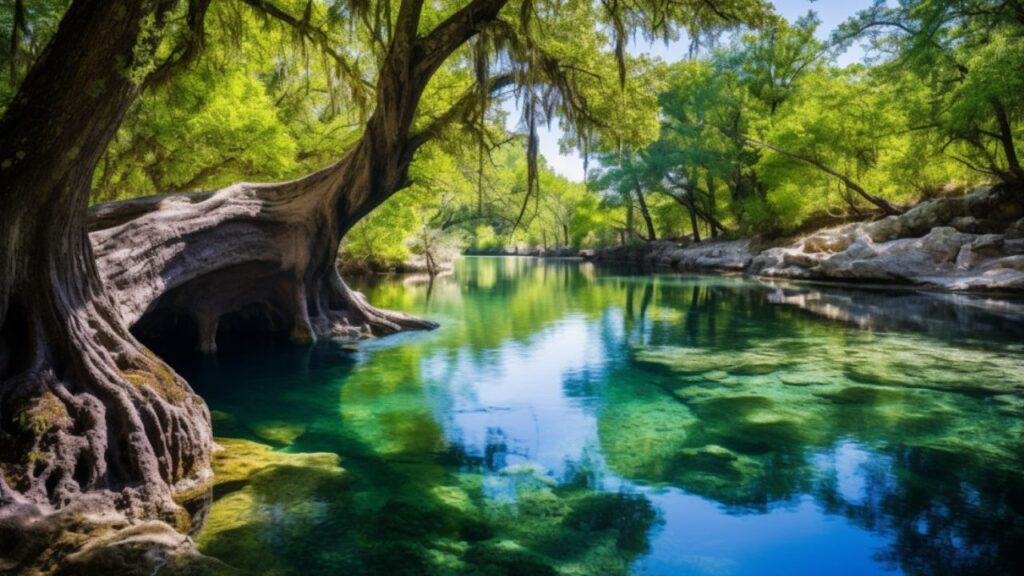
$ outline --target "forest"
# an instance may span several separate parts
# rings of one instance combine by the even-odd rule
[[[1017,0],[873,0],[848,11],[841,24],[827,30],[814,2],[800,2],[801,16],[790,19],[762,0],[0,0],[0,573],[219,573],[230,568],[192,542],[203,524],[194,502],[217,497],[223,476],[223,417],[165,350],[171,344],[207,355],[264,337],[302,346],[359,342],[407,331],[443,333],[459,314],[435,318],[426,304],[381,307],[381,274],[425,272],[430,288],[465,255],[571,257],[613,264],[646,264],[676,272],[731,272],[753,277],[922,287],[1020,298],[1024,284],[1024,2]],[[481,564],[460,551],[460,568],[414,573],[574,573],[540,564]],[[559,159],[541,154],[541,138],[557,140]],[[564,158],[579,158],[582,179],[565,173]],[[615,544],[632,559],[648,545],[623,544]],[[577,573],[618,573],[584,563]]]

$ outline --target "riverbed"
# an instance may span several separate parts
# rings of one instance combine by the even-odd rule
[[[1020,574],[1024,566],[1024,323],[1020,302],[902,291],[783,285],[732,277],[633,274],[580,261],[468,256],[457,261],[453,275],[437,278],[389,276],[353,282],[377,306],[407,311],[441,323],[440,329],[355,343],[324,342],[307,349],[268,344],[224,349],[215,359],[183,354],[172,361],[211,407],[215,433],[225,448],[216,461],[221,479],[210,500],[197,507],[201,526],[194,536],[202,551],[250,574],[632,574],[657,575]]]

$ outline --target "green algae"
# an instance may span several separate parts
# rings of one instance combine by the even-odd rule
[[[211,403],[217,434],[256,442],[219,441],[227,448],[218,458],[218,482],[207,524],[196,538],[203,550],[250,574],[629,574],[644,557],[659,557],[655,536],[663,520],[651,494],[667,489],[705,498],[730,516],[756,516],[809,499],[823,512],[893,542],[879,554],[918,573],[937,570],[936,557],[955,563],[1000,557],[1019,529],[1024,441],[1024,350],[1012,341],[957,341],[908,332],[869,332],[766,305],[762,293],[737,280],[643,279],[568,273],[558,265],[544,273],[518,261],[456,272],[457,287],[440,283],[430,295],[391,282],[366,289],[377,304],[426,312],[445,323],[439,331],[350,347],[321,346],[265,363],[246,355],[240,373],[204,366],[205,381],[188,377]],[[856,475],[865,482],[863,501],[844,492],[836,462],[849,447],[867,454]],[[593,432],[554,456],[538,451],[589,425]],[[491,394],[499,385],[517,387],[506,396]],[[979,552],[955,548],[958,542],[978,543]],[[565,361],[551,377],[545,363]],[[537,423],[550,425],[531,437]]]
[[[246,440],[219,439],[224,449],[215,459],[219,493],[211,507],[197,542],[204,553],[226,560],[244,573],[277,574],[329,573],[362,574],[567,574],[626,573],[630,558],[646,548],[646,533],[657,518],[645,498],[622,494],[595,494],[581,488],[524,488],[514,502],[488,501],[479,491],[482,482],[464,481],[457,485],[433,486],[422,492],[416,488],[422,478],[404,478],[400,492],[388,486],[372,486],[357,465],[353,470],[342,470],[335,455],[282,453]],[[324,549],[325,536],[334,546]]]
[[[871,446],[906,445],[916,449],[969,454],[977,460],[1018,472],[1024,439],[1024,425],[1020,419],[1005,420],[1004,415],[1018,415],[1023,407],[1024,375],[1019,357],[998,348],[967,347],[901,333],[855,333],[831,332],[810,324],[801,336],[759,340],[741,350],[661,346],[635,349],[634,356],[641,365],[653,365],[657,371],[687,376],[688,386],[661,385],[666,395],[660,399],[636,392],[633,384],[617,396],[602,419],[601,438],[613,470],[653,484],[668,484],[738,506],[761,506],[766,492],[785,499],[806,490],[806,479],[814,476],[812,455],[842,441],[854,440]],[[637,426],[650,430],[675,430],[663,436],[656,449],[644,450],[645,442],[634,444],[635,450],[619,449],[637,434]],[[643,424],[636,426],[620,426],[622,405]],[[667,407],[672,398],[686,410]],[[780,456],[793,471],[780,470]],[[722,451],[711,456],[708,445]]]
[[[446,445],[435,422],[415,418],[418,409],[409,410],[414,417],[403,420],[393,401],[381,402],[370,383],[378,374],[370,369],[366,377],[339,391],[344,399],[340,413],[305,414],[312,420],[301,441],[313,445],[342,442],[354,455],[344,462],[332,453],[286,452],[248,440],[219,438],[223,450],[215,456],[216,496],[197,541],[204,553],[223,559],[244,573],[277,574],[335,573],[354,574],[625,574],[644,546],[646,532],[654,521],[654,512],[643,497],[593,493],[584,486],[561,487],[531,466],[508,467],[501,476],[516,478],[517,492],[512,500],[495,500],[485,496],[485,478],[479,474],[453,474],[434,459],[445,459],[438,448]],[[214,421],[239,430],[235,420],[220,414]],[[401,384],[387,387],[388,394],[401,394]],[[324,418],[336,423],[326,428]]]

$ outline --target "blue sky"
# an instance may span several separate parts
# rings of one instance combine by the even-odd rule
[[[791,21],[805,15],[811,10],[815,11],[822,21],[819,31],[819,37],[827,38],[833,29],[858,11],[870,6],[874,0],[819,0],[815,2],[808,0],[773,0],[777,12]],[[540,151],[554,171],[574,181],[582,181],[583,176],[582,160],[578,154],[572,153],[565,155],[560,153],[558,142],[562,132],[554,123],[549,131],[542,128],[539,134],[540,140]],[[632,53],[647,53],[661,58],[666,61],[676,61],[686,56],[687,44],[684,40],[667,45],[659,41],[649,45],[643,42],[629,47]],[[839,58],[840,65],[861,59],[862,53],[856,47]],[[518,113],[510,108],[510,122],[514,124],[520,118]],[[512,107],[515,103],[506,103],[506,107]]]

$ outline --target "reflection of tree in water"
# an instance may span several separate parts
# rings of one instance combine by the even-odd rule
[[[855,332],[767,302],[765,289],[741,289],[721,283],[703,287],[657,281],[653,299],[645,287],[627,287],[622,298],[625,338],[615,338],[616,330],[602,330],[610,363],[599,426],[602,445],[613,471],[639,482],[668,484],[717,501],[734,513],[760,513],[810,494],[827,513],[842,515],[863,528],[885,535],[891,543],[878,560],[898,565],[908,573],[992,574],[1015,573],[1024,565],[1024,482],[1020,459],[1024,452],[1019,352],[1012,344],[993,342],[974,348],[898,333],[878,334]],[[857,495],[844,494],[837,474],[821,468],[820,456],[850,443],[866,447],[869,457],[855,470],[864,487]],[[981,313],[974,307],[968,316],[950,310],[929,319],[930,333],[952,337],[971,329],[961,321]],[[938,325],[941,317],[957,318],[961,324]],[[887,326],[900,326],[899,319],[890,316]]]
[[[357,364],[352,353],[330,343],[301,354],[270,350],[257,357],[226,358],[193,371],[193,380],[215,409],[216,432],[261,442],[221,440],[228,449],[218,457],[218,484],[205,528],[196,537],[203,551],[246,573],[315,574],[555,574],[565,570],[578,573],[627,574],[635,558],[647,549],[647,533],[656,519],[652,506],[640,495],[595,493],[587,480],[553,486],[525,470],[518,475],[513,501],[494,501],[482,488],[487,474],[505,467],[510,450],[500,428],[489,431],[484,456],[471,456],[447,441],[428,404],[419,372],[426,349],[412,346],[376,349],[373,360]],[[271,452],[267,444],[283,447],[285,452]]]
[[[524,342],[570,313],[583,314],[594,326],[602,353],[601,364],[566,376],[561,385],[565,395],[588,400],[586,407],[597,415],[601,448],[612,471],[634,481],[671,485],[722,503],[732,514],[758,513],[795,502],[808,493],[822,509],[884,536],[892,543],[879,559],[896,564],[909,573],[1014,573],[1024,562],[1021,556],[1024,478],[1021,469],[1024,405],[1020,346],[996,340],[1020,333],[1021,326],[962,299],[921,295],[887,298],[875,292],[821,290],[833,323],[788,302],[771,303],[775,288],[760,287],[734,279],[592,277],[563,265],[516,260],[497,264],[482,260],[460,270],[467,287],[451,314],[464,314],[464,323],[446,328],[429,352],[441,358],[470,351],[479,370],[494,360],[488,353],[510,340]],[[842,489],[839,476],[822,465],[821,457],[847,445],[858,446],[870,457],[856,470],[864,491],[852,496]],[[886,329],[891,332],[856,331],[849,324]],[[435,297],[431,305],[443,313],[446,301]]]
[[[892,465],[886,474],[866,475],[865,492],[870,496],[860,501],[850,501],[838,492],[835,478],[825,478],[814,486],[815,500],[829,513],[840,514],[868,529],[885,534],[893,541],[879,556],[881,560],[898,565],[909,574],[1016,574],[1024,564],[1024,520],[1024,488],[1019,471],[1009,471],[980,460],[975,454],[942,452],[926,448],[904,448],[883,453]]]

